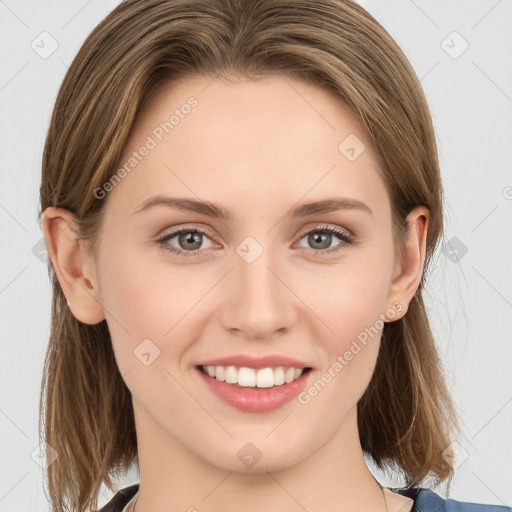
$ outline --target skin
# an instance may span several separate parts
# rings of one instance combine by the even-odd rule
[[[202,360],[234,354],[282,354],[298,358],[314,368],[308,384],[316,382],[366,327],[370,327],[398,301],[404,308],[386,321],[401,319],[418,287],[423,270],[429,210],[417,206],[408,216],[411,229],[402,265],[393,253],[390,204],[370,137],[339,97],[314,85],[281,77],[236,81],[196,77],[169,84],[151,99],[138,120],[120,162],[125,162],[159,124],[194,95],[199,104],[109,193],[96,262],[73,234],[74,218],[67,210],[47,208],[42,223],[50,256],[74,317],[88,325],[107,320],[118,365],[133,398],[139,451],[140,489],[135,511],[199,510],[204,511],[359,511],[410,510],[412,500],[386,491],[386,506],[381,490],[364,461],[357,426],[357,403],[369,384],[378,355],[381,331],[306,405],[293,400],[275,411],[260,414],[238,411],[216,398],[193,368]],[[226,222],[199,214],[159,206],[134,215],[143,201],[158,193],[212,201],[231,211],[232,219]],[[373,211],[345,210],[292,219],[284,214],[297,204],[333,196],[356,198]],[[199,255],[184,257],[167,252],[156,242],[173,229],[191,226],[212,233],[203,237]],[[358,243],[351,246],[333,235],[330,247],[342,250],[321,255],[327,250],[304,235],[325,225],[351,231]],[[355,161],[349,161],[337,148],[348,134],[355,134],[367,147]],[[148,337],[160,350],[160,356],[147,367],[132,352]],[[250,235],[265,249],[250,265],[235,250]],[[247,468],[236,455],[247,442],[252,442],[263,455],[257,463]],[[191,251],[176,235],[166,245]]]

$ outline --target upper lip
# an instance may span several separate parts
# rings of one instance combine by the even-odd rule
[[[286,356],[278,355],[254,356],[243,354],[227,356],[226,357],[213,359],[199,363],[199,366],[225,366],[248,367],[256,369],[260,369],[268,367],[292,367],[300,369],[311,367],[303,362]]]

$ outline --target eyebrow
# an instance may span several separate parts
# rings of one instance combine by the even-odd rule
[[[143,202],[141,206],[134,212],[134,214],[146,211],[156,206],[162,206],[173,209],[193,212],[227,221],[232,220],[232,214],[228,210],[221,206],[208,201],[201,201],[189,198],[177,197],[171,197],[160,195],[156,195]],[[356,199],[341,197],[332,197],[310,202],[294,207],[285,214],[290,217],[304,217],[316,214],[329,213],[344,210],[358,210],[373,215],[371,209],[364,203]]]

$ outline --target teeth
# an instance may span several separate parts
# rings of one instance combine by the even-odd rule
[[[268,388],[285,384],[299,378],[303,372],[303,369],[278,367],[274,369],[269,367],[257,370],[252,368],[244,367],[238,368],[234,366],[202,366],[202,369],[210,376],[220,381],[224,381],[231,384],[237,384],[242,387],[251,387]]]

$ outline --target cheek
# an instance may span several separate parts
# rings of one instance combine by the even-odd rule
[[[143,249],[127,244],[119,245],[115,239],[110,239],[103,249],[103,257],[101,261],[102,277],[102,298],[104,305],[110,314],[112,324],[117,319],[133,337],[153,335],[162,336],[164,325],[160,325],[158,321],[165,323],[168,330],[172,325],[173,318],[180,307],[180,301],[183,290],[183,285],[180,281],[181,272],[167,268],[163,263],[165,256],[159,255],[157,248]],[[122,250],[115,249],[122,246]]]
[[[392,264],[391,245],[388,251],[361,250],[346,258],[336,269],[326,268],[312,276],[304,272],[307,276],[298,292],[311,309],[320,320],[314,336],[319,342],[323,354],[318,389],[328,388],[323,396],[329,403],[333,400],[348,404],[355,404],[360,398],[370,382],[378,356],[382,331],[384,324],[384,316],[389,285],[389,277]]]
[[[325,326],[323,338],[329,345],[330,349],[343,349],[346,343],[366,329],[375,325],[377,320],[385,313],[386,301],[389,290],[389,279],[392,263],[392,258],[386,256],[386,251],[381,252],[381,257],[375,257],[373,251],[359,251],[348,257],[340,264],[335,267],[330,266],[320,267],[313,272],[309,271],[302,272],[303,278],[296,282],[300,283],[294,290],[317,316]]]
[[[140,249],[126,247],[122,252],[114,250],[115,242],[110,247],[106,246],[104,253],[109,255],[102,263],[101,281],[102,299],[115,352],[120,368],[129,367],[134,356],[133,352],[143,340],[149,339],[160,349],[162,357],[154,362],[172,361],[177,359],[179,355],[186,347],[187,341],[199,333],[201,326],[200,315],[204,315],[203,307],[210,302],[201,300],[215,284],[216,279],[206,267],[192,266],[181,269],[177,266],[165,263],[165,255],[160,255],[156,250],[150,254],[142,254]]]
[[[337,408],[333,415],[333,422],[341,421],[341,418],[351,406],[355,406],[365,392],[373,375],[379,352],[382,330],[384,326],[382,303],[385,298],[378,281],[373,279],[359,279],[353,274],[350,279],[344,280],[345,287],[318,299],[321,303],[316,311],[328,329],[322,328],[318,330],[315,337],[318,341],[322,364],[317,373],[317,377],[310,388],[305,390],[300,403],[314,402],[313,408],[321,418],[321,407],[331,407],[337,403]],[[317,401],[316,396],[322,396]]]
[[[194,305],[204,293],[192,286],[183,273],[163,266],[161,261],[157,262],[127,249],[116,254],[114,250],[105,249],[105,254],[109,254],[109,264],[102,267],[102,298],[114,352],[118,368],[127,386],[135,399],[154,410],[163,406],[160,400],[166,401],[167,393],[161,396],[155,391],[164,389],[176,398],[175,407],[180,407],[183,390],[171,376],[178,375],[176,369],[190,339],[198,334],[193,330],[198,328],[190,319],[194,319]]]

